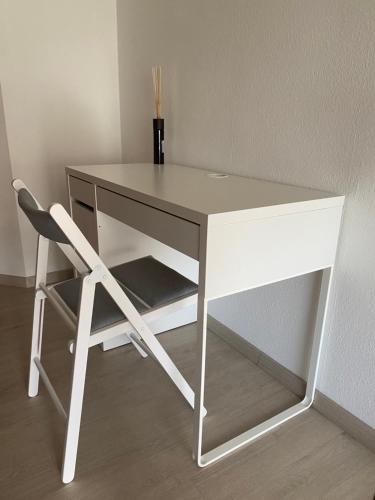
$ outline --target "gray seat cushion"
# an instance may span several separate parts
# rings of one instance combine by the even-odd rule
[[[197,285],[167,266],[152,257],[148,256],[113,267],[110,271],[123,288],[126,294],[138,311],[142,313],[151,308],[156,308],[197,293]],[[92,331],[109,326],[115,322],[124,321],[126,318],[100,282],[96,287],[92,323],[91,327]],[[62,299],[75,315],[78,315],[81,283],[81,278],[77,278],[55,285],[55,289]]]
[[[196,284],[151,256],[147,256],[112,268],[111,271],[115,278],[120,282],[151,308],[156,308],[197,293],[198,288]]]
[[[93,331],[105,327],[107,327],[114,323],[125,320],[126,318],[110,296],[103,286],[99,282],[96,286],[92,321],[91,330]],[[59,284],[54,287],[56,291],[75,315],[78,315],[81,283],[81,278],[77,278]],[[127,294],[128,297],[140,313],[141,313],[148,308],[129,294]]]

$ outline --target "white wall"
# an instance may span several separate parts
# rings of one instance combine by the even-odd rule
[[[118,0],[119,60],[123,155],[126,161],[151,160],[152,87],[150,73],[152,64],[162,64],[164,72],[164,113],[166,120],[166,161],[221,170],[225,168],[231,172],[347,194],[347,202],[328,326],[328,334],[319,385],[321,391],[375,428],[375,306],[375,198],[374,194],[375,166],[375,3],[371,0],[283,0]],[[307,276],[219,301],[211,309],[216,317],[300,375],[305,374],[304,345],[310,331],[315,302],[308,304],[316,296],[316,276]]]
[[[11,171],[11,176],[22,178],[36,194],[45,207],[55,200],[67,201],[64,168],[68,164],[119,162],[121,155],[118,74],[116,8],[115,0],[0,0],[0,75],[3,97]],[[5,274],[34,275],[36,234],[21,213],[19,219],[23,252],[24,267],[15,265],[15,260],[7,258],[4,263]],[[61,269],[66,266],[64,261],[55,257],[49,270]],[[0,227],[6,223],[7,212],[0,212]],[[2,189],[9,190],[8,177]],[[15,211],[14,199],[8,210]],[[2,180],[5,171],[2,163]]]
[[[24,262],[22,248],[20,238],[20,232],[19,225],[14,203],[14,197],[10,187],[12,176],[8,145],[7,135],[1,89],[0,85],[0,232],[1,236],[0,253],[0,274],[21,275],[25,274]]]

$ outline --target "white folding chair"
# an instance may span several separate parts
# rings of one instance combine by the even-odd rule
[[[34,308],[28,394],[31,398],[37,395],[40,375],[60,414],[67,420],[65,446],[62,468],[62,482],[67,483],[74,479],[85,380],[88,348],[125,333],[143,357],[149,355],[158,362],[191,406],[194,407],[194,394],[191,388],[147,324],[159,317],[173,313],[196,302],[197,285],[152,257],[146,257],[117,266],[109,270],[81,232],[62,205],[53,203],[48,212],[44,210],[21,180],[15,179],[12,184],[18,195],[19,205],[39,234],[37,258]],[[68,346],[74,355],[74,361],[69,408],[66,412],[41,363],[41,356],[44,304],[46,297],[75,333],[75,337]],[[49,241],[55,242],[77,270],[79,277],[54,285],[46,286]]]

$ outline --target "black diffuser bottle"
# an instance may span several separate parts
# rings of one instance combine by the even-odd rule
[[[164,120],[161,116],[161,66],[157,66],[152,68],[153,83],[154,89],[155,106],[155,110],[156,118],[153,119],[153,144],[154,160],[154,164],[159,165],[164,164],[164,154],[163,150],[164,132]]]
[[[154,160],[154,164],[164,164],[164,154],[163,150],[164,132],[164,119],[160,118],[153,118],[153,146]]]

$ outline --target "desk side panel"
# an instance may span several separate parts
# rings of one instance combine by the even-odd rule
[[[264,285],[332,266],[334,262],[339,233],[342,210],[342,206],[326,209],[261,219],[222,224],[217,221],[208,225],[207,260],[206,298],[212,299]]]

